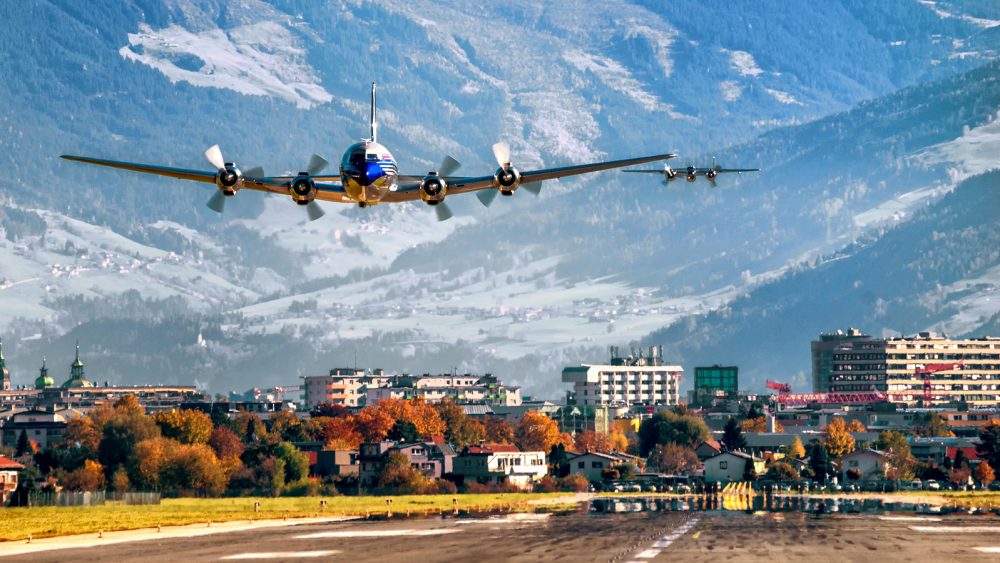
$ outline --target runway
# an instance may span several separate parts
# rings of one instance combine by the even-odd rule
[[[442,518],[345,521],[221,533],[215,535],[139,541],[40,552],[4,557],[3,561],[185,561],[297,561],[320,560],[367,561],[621,561],[811,561],[982,561],[995,558],[1000,551],[1000,519],[994,516],[834,515],[815,516],[807,513],[683,512],[647,512],[598,515],[584,511],[560,515],[507,515],[488,518]]]

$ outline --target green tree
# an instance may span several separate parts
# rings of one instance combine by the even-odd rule
[[[800,479],[798,473],[792,464],[782,461],[775,461],[769,466],[765,475],[766,478],[778,482],[796,482]]]
[[[417,442],[422,439],[414,423],[406,420],[397,420],[393,427],[387,435],[387,439],[398,442]]]
[[[692,415],[679,415],[671,411],[663,410],[656,413],[651,417],[643,421],[639,428],[639,449],[641,457],[648,457],[657,444],[677,444],[693,448],[697,447],[701,443],[710,439],[711,435],[702,418]]]
[[[822,443],[817,442],[812,445],[810,449],[809,466],[816,480],[822,483],[826,482],[827,477],[833,473],[833,469],[827,449]]]
[[[475,444],[486,438],[486,431],[484,425],[478,421],[467,417],[462,407],[448,397],[435,406],[446,427],[445,434],[446,440],[459,450],[470,444]]]
[[[888,465],[886,469],[886,478],[894,480],[908,480],[913,478],[916,461],[911,454],[909,442],[903,434],[893,431],[884,431],[880,433],[877,448],[888,456]]]
[[[723,431],[722,444],[726,450],[732,451],[741,450],[746,447],[746,441],[742,434],[740,423],[735,417],[731,417],[727,421]]]
[[[20,457],[25,456],[33,452],[26,430],[22,429],[17,441],[15,456]]]
[[[926,437],[953,437],[955,434],[949,429],[946,421],[937,412],[931,412],[918,416],[913,427],[913,431],[916,435]]]
[[[134,457],[137,444],[145,440],[160,437],[160,432],[158,427],[152,418],[139,411],[132,409],[120,411],[116,407],[116,412],[103,428],[102,437],[98,447],[98,459],[110,476],[119,466],[124,464]]]
[[[291,443],[287,442],[280,442],[275,449],[275,456],[284,463],[284,467],[286,483],[296,482],[309,477],[309,458]]]

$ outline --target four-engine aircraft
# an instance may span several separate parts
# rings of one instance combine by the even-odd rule
[[[64,159],[144,173],[215,184],[218,190],[207,203],[209,208],[219,213],[223,211],[226,199],[245,189],[288,195],[292,200],[306,208],[310,221],[322,217],[324,213],[316,200],[355,204],[360,206],[421,200],[434,207],[440,221],[446,220],[453,215],[444,200],[446,196],[474,192],[484,206],[490,206],[498,193],[510,197],[519,187],[538,195],[542,181],[672,158],[673,154],[659,154],[635,158],[536,170],[522,171],[512,165],[509,146],[502,142],[492,146],[499,168],[489,175],[467,177],[454,175],[460,164],[450,156],[445,156],[439,168],[424,175],[400,175],[393,155],[377,141],[376,88],[373,82],[371,93],[370,137],[349,147],[340,162],[340,174],[336,176],[319,175],[329,162],[314,154],[305,169],[294,176],[266,176],[259,166],[242,172],[234,163],[225,161],[218,145],[210,147],[203,155],[217,170],[206,171],[118,161],[62,154]]]
[[[756,172],[760,170],[759,168],[737,168],[731,169],[723,168],[716,163],[714,158],[712,167],[698,167],[690,166],[678,168],[673,168],[666,164],[663,169],[638,169],[624,170],[621,172],[634,173],[658,174],[663,176],[665,181],[668,182],[675,180],[679,175],[683,176],[688,182],[694,182],[698,176],[704,176],[710,183],[713,188],[717,187],[716,179],[719,173],[733,173]]]

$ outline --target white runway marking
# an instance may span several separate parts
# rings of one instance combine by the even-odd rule
[[[913,516],[878,516],[879,520],[892,521],[919,521],[936,522],[941,521],[941,518],[937,517]]]
[[[924,533],[947,533],[951,534],[958,533],[1000,533],[1000,526],[910,526],[911,530]]]
[[[295,536],[295,539],[347,538],[368,538],[389,537],[412,536],[429,536],[446,534],[458,532],[458,529],[446,528],[422,530],[409,529],[387,530],[359,530],[319,532]]]
[[[682,525],[664,536],[657,541],[649,548],[635,555],[636,560],[627,563],[642,563],[637,560],[652,559],[658,556],[662,550],[670,546],[676,540],[688,532],[697,525],[700,518],[698,515],[688,520]]]
[[[277,552],[244,553],[221,557],[222,560],[249,560],[272,559],[309,558],[314,558],[325,557],[336,554],[341,552],[334,550],[324,550],[322,551]]]
[[[542,514],[513,514],[503,517],[495,517],[472,519],[455,520],[454,523],[459,525],[480,524],[506,524],[529,523],[533,523],[546,520],[552,515],[548,513]]]
[[[987,547],[975,547],[974,549],[981,552],[986,553],[996,553],[1000,554],[1000,547],[992,546]]]

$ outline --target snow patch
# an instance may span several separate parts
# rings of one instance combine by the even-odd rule
[[[587,53],[577,50],[572,50],[563,54],[563,59],[580,71],[593,73],[609,88],[625,95],[632,99],[648,112],[665,112],[673,118],[677,119],[689,117],[673,111],[671,106],[661,103],[656,96],[645,90],[642,84],[632,76],[628,69],[610,58]]]
[[[741,76],[756,77],[763,74],[763,70],[757,65],[752,55],[746,51],[719,49],[723,52],[728,54],[730,58],[730,63],[733,69],[737,71]]]
[[[742,94],[742,89],[736,81],[730,80],[726,80],[719,83],[719,88],[725,101],[730,102],[738,100]]]
[[[141,24],[138,33],[128,34],[129,45],[121,47],[119,54],[124,58],[147,65],[163,73],[173,83],[184,81],[196,86],[227,89],[247,95],[266,96],[283,99],[304,110],[331,101],[333,96],[320,85],[318,75],[306,62],[306,51],[288,29],[275,22],[261,22],[225,30],[217,28],[195,33],[174,24],[164,29],[154,31],[148,24]]]
[[[935,1],[927,0],[917,0],[919,3],[928,7],[941,19],[958,19],[966,22],[983,29],[987,29],[1000,26],[1000,21],[983,18],[979,18],[963,14],[956,14],[941,8],[942,5],[947,6],[947,4],[943,4]]]
[[[931,165],[946,163],[954,164],[955,168],[950,171],[953,183],[957,183],[966,178],[999,168],[1000,164],[996,158],[1000,152],[1000,110],[987,124],[970,129],[966,128],[963,135],[953,140],[933,146],[911,157]]]
[[[803,106],[805,105],[790,94],[779,90],[769,88],[765,88],[765,91],[780,103],[788,105],[796,105]]]

